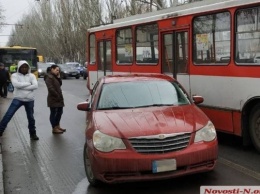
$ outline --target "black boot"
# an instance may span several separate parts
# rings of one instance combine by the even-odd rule
[[[39,137],[35,134],[31,134],[30,137],[31,140],[39,140]]]

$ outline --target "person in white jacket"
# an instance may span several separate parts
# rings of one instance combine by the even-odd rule
[[[15,113],[21,106],[24,106],[27,115],[29,132],[31,141],[32,140],[39,140],[38,136],[36,135],[36,131],[34,115],[34,92],[38,87],[38,83],[36,78],[34,74],[31,73],[30,65],[25,61],[23,60],[18,62],[17,72],[11,75],[11,81],[14,87],[13,99],[7,111],[2,119],[0,123],[0,136],[2,136],[5,129]]]

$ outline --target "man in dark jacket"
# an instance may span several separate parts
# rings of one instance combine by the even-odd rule
[[[7,96],[7,86],[10,81],[10,78],[9,73],[5,68],[3,63],[0,63],[0,96],[4,98],[8,97]]]

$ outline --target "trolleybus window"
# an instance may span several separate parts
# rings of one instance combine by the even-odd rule
[[[225,12],[221,13],[213,14],[211,15],[201,16],[194,19],[193,25],[194,47],[193,46],[194,60],[195,64],[217,64],[221,65],[229,63],[230,59],[230,16],[229,12]]]
[[[182,31],[178,32],[174,32],[163,35],[163,49],[162,54],[163,52],[162,59],[162,69],[163,73],[174,73],[172,74],[181,73],[187,73],[188,71],[187,63],[188,59],[188,33],[185,31]]]
[[[90,64],[95,64],[96,59],[95,50],[96,47],[95,46],[96,43],[95,36],[94,34],[91,34],[90,37],[89,41],[90,40],[89,46],[90,45],[89,49],[90,55]]]
[[[132,64],[133,60],[133,55],[132,38],[132,32],[131,28],[126,28],[128,29],[121,29],[116,32],[116,36],[117,52],[117,56],[116,61],[117,59],[117,64]]]
[[[260,8],[258,7],[259,8],[255,8],[239,10],[236,14],[236,61],[239,65],[244,64],[249,64],[260,65]]]
[[[99,51],[98,56],[98,70],[105,71],[103,72],[110,71],[112,70],[111,57],[111,41],[102,41],[98,43],[98,47]]]
[[[162,65],[162,69],[163,73],[172,73],[173,71],[173,35],[171,34],[166,34],[165,36],[164,34],[163,41],[164,45],[163,50]]]
[[[187,73],[188,68],[187,68],[188,50],[188,36],[187,32],[179,32],[177,33],[176,34],[176,47],[177,45],[176,52],[176,57],[177,73]]]
[[[151,65],[151,64],[156,65],[158,62],[158,25],[156,24],[150,24],[146,25],[138,26],[136,29],[136,60],[137,64],[148,65],[146,64]]]

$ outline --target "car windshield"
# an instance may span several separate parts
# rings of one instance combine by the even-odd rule
[[[182,90],[176,82],[172,83],[168,81],[135,81],[133,82],[125,82],[104,84],[102,90],[97,108],[98,109],[118,109],[135,108],[157,106],[174,106],[186,104],[191,104],[187,96]]]
[[[71,69],[73,68],[66,64],[60,64],[58,65],[61,69],[65,70],[66,68],[66,70]]]
[[[38,68],[43,69],[48,69],[46,68],[50,66],[51,65],[44,63],[38,63]]]
[[[80,67],[80,64],[78,63],[65,63],[68,65],[72,67]]]

